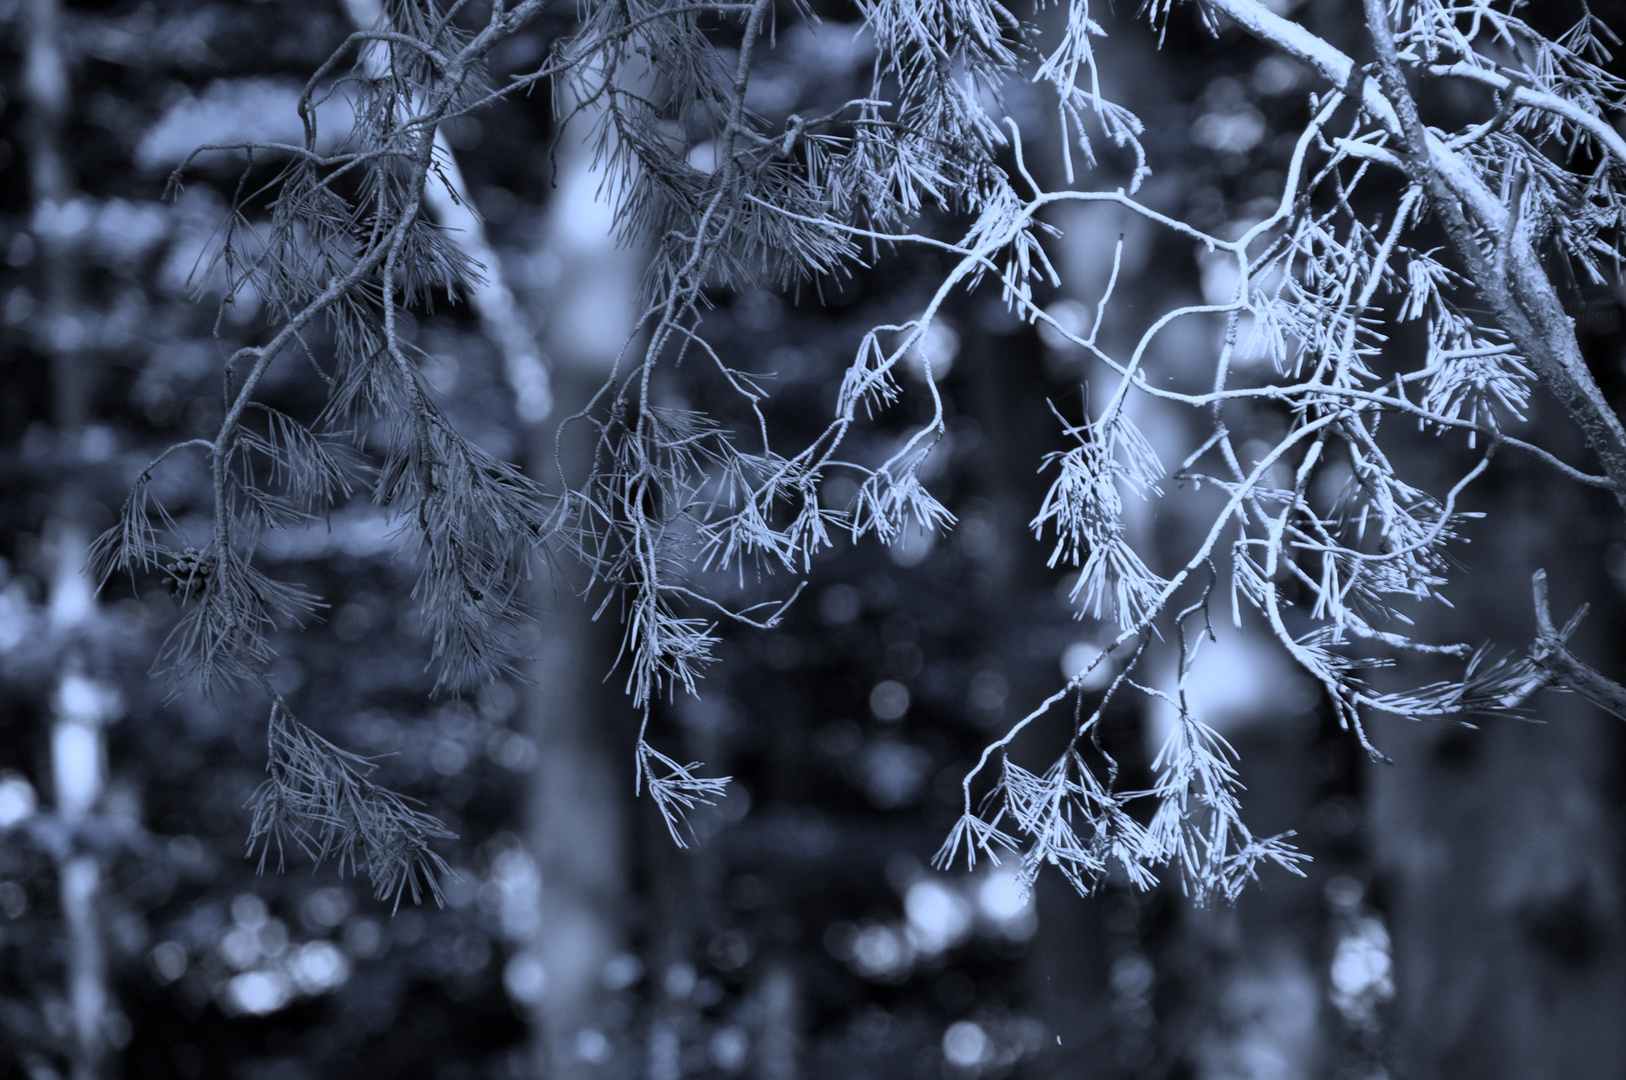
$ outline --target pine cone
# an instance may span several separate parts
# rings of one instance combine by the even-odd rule
[[[164,569],[170,574],[169,587],[171,594],[187,601],[200,598],[206,590],[213,565],[213,559],[194,548],[188,548]]]

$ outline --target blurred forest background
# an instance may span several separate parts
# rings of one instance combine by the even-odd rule
[[[1626,1076],[1626,745],[1619,723],[1575,696],[1544,695],[1529,719],[1485,718],[1478,728],[1374,721],[1374,738],[1396,764],[1373,768],[1319,706],[1319,692],[1258,638],[1233,632],[1204,654],[1193,693],[1241,754],[1249,821],[1260,834],[1298,829],[1309,876],[1268,875],[1233,908],[1196,910],[1171,886],[1141,894],[1115,882],[1086,900],[1046,875],[1027,899],[1007,871],[937,873],[928,861],[957,815],[958,780],[985,742],[1099,651],[1098,626],[1070,618],[1065,581],[1026,528],[1044,490],[1037,464],[1062,438],[1045,400],[1077,413],[1084,354],[1012,318],[986,290],[956,303],[930,344],[952,420],[928,482],[960,520],[951,536],[839,549],[776,632],[733,631],[699,698],[663,705],[672,755],[734,776],[728,798],[694,815],[695,844],[681,851],[632,783],[633,712],[612,675],[619,630],[575,600],[572,574],[538,574],[527,677],[435,699],[411,599],[411,560],[365,498],[310,528],[273,534],[263,556],[331,604],[322,624],[280,637],[273,679],[304,721],[343,747],[376,758],[382,781],[421,800],[459,835],[440,849],[457,871],[442,907],[391,907],[330,867],[259,873],[243,849],[267,751],[261,698],[167,693],[146,671],[179,606],[162,588],[92,590],[83,555],[157,448],[218,425],[222,351],[255,339],[259,312],[242,298],[219,318],[209,260],[242,159],[206,156],[169,200],[166,175],[197,143],[240,138],[299,141],[298,89],[369,10],[358,0],[0,0],[0,1077],[450,1080],[600,1077],[915,1078],[1580,1078]],[[554,421],[596,388],[631,324],[641,253],[615,248],[585,147],[555,135],[555,106],[542,86],[445,130],[502,293],[424,314],[411,326],[447,410],[482,447],[547,479]],[[1231,30],[1209,36],[1190,5],[1177,8],[1162,47],[1126,1],[1108,23],[1110,95],[1148,120],[1148,205],[1215,231],[1274,194],[1313,85],[1308,73]],[[1619,679],[1626,537],[1613,504],[1505,457],[1470,494],[1478,521],[1442,633],[1519,648],[1531,638],[1530,571],[1547,567],[1561,614],[1592,600],[1577,649]],[[918,253],[807,295],[717,295],[712,339],[776,376],[771,418],[786,432],[819,430],[861,329],[920,311],[932,256]],[[1125,235],[1121,310],[1151,312],[1232,287],[1182,239],[1098,209],[1055,219],[1069,286],[1095,296]],[[851,6],[819,1],[823,30],[785,34],[753,92],[794,96],[867,63]],[[1574,287],[1569,297],[1596,375],[1617,403],[1626,388],[1625,291]],[[1361,59],[1360,4],[1343,0],[1273,4]],[[533,69],[576,13],[565,3],[492,56],[495,77]],[[265,396],[295,416],[321,407],[318,372],[292,354],[273,367]],[[1107,734],[1128,775],[1146,771],[1160,718],[1124,707]],[[1217,341],[1190,319],[1152,361],[1176,380]],[[203,513],[205,473],[164,473],[168,505]],[[1134,526],[1181,551],[1199,522],[1158,518]],[[1462,446],[1432,439],[1410,468],[1459,463]],[[1582,5],[1554,0],[1526,17],[1568,27]],[[1088,323],[1080,291],[1046,301],[1058,319]],[[742,582],[742,601],[784,596],[785,581]],[[911,420],[907,407],[861,437],[885,441]],[[1538,399],[1530,423],[1565,426],[1555,405]],[[1626,31],[1626,3],[1590,9]]]

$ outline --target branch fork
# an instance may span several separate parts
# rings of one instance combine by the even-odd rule
[[[1626,688],[1575,657],[1566,643],[1589,609],[1584,603],[1561,629],[1556,629],[1550,612],[1547,577],[1544,568],[1533,573],[1532,582],[1537,634],[1528,654],[1536,672],[1520,697],[1526,697],[1543,687],[1556,685],[1579,694],[1619,718],[1626,719]]]

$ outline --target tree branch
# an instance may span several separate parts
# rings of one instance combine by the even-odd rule
[[[1626,720],[1626,687],[1608,678],[1575,657],[1567,648],[1567,640],[1586,613],[1588,607],[1584,604],[1561,630],[1555,630],[1549,608],[1548,587],[1545,569],[1539,569],[1532,575],[1532,583],[1538,635],[1530,650],[1530,659],[1546,676],[1545,686],[1558,683],[1588,699],[1601,708]]]
[[[1605,399],[1581,356],[1573,326],[1528,242],[1526,232],[1519,222],[1517,200],[1494,221],[1481,221],[1506,256],[1493,262],[1481,250],[1458,202],[1461,192],[1448,179],[1454,170],[1441,169],[1438,158],[1447,151],[1426,133],[1402,72],[1384,0],[1365,0],[1367,23],[1376,47],[1382,85],[1399,117],[1411,172],[1426,187],[1458,254],[1469,266],[1479,292],[1494,310],[1498,320],[1582,430],[1611,480],[1617,500],[1626,508],[1626,431]]]
[[[1469,216],[1493,236],[1514,227],[1508,212],[1474,172],[1470,164],[1422,125],[1405,82],[1383,0],[1365,0],[1369,28],[1377,48],[1382,87],[1360,79],[1360,104],[1403,141],[1412,173],[1425,186],[1458,254],[1468,265],[1480,293],[1494,309],[1498,322],[1540,372],[1543,381],[1579,425],[1610,480],[1616,499],[1626,508],[1626,430],[1605,399],[1582,358],[1572,323],[1524,237],[1514,237],[1510,266],[1495,267],[1476,243]],[[1336,87],[1350,87],[1358,68],[1350,57],[1300,25],[1273,13],[1257,0],[1207,0],[1210,7],[1226,15],[1251,34],[1311,64]]]

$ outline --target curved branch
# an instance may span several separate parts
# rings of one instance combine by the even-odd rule
[[[1429,65],[1425,70],[1431,75],[1441,77],[1455,76],[1478,82],[1506,95],[1509,106],[1540,110],[1559,116],[1585,131],[1614,157],[1618,166],[1626,167],[1626,139],[1604,120],[1587,112],[1575,104],[1557,96],[1527,87],[1496,71],[1465,63]]]

